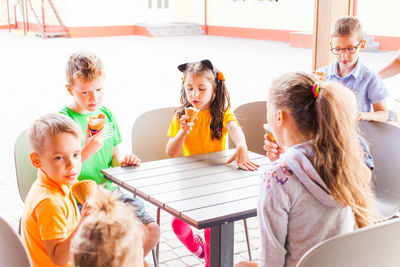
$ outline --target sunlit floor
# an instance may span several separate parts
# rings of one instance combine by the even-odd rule
[[[114,111],[124,139],[122,147],[125,152],[130,151],[131,145],[130,138],[131,128],[136,117],[146,111],[156,108],[179,105],[181,75],[176,66],[185,62],[209,59],[224,73],[233,108],[250,101],[265,100],[270,82],[273,78],[282,73],[296,70],[311,71],[311,49],[291,48],[288,43],[208,36],[153,38],[133,36],[123,37],[68,39],[61,38],[44,40],[33,36],[25,37],[19,33],[8,34],[8,30],[0,30],[0,79],[1,97],[0,112],[3,116],[0,131],[0,214],[16,228],[23,204],[19,198],[14,169],[13,146],[18,134],[29,126],[32,121],[42,114],[58,111],[71,100],[64,86],[65,82],[64,67],[69,55],[78,50],[88,50],[94,52],[103,59],[106,70],[106,87],[105,104]],[[163,224],[161,263],[166,266],[194,266],[201,263],[188,255],[171,234],[168,223]],[[361,53],[361,58],[365,64],[375,70],[379,69],[394,56],[394,52]],[[391,95],[389,102],[391,108],[397,110],[395,98],[400,98],[400,75],[385,81]],[[240,248],[238,253],[235,246],[235,260],[247,259],[246,249]],[[239,239],[238,246],[243,247],[244,243],[242,227],[237,227]],[[253,219],[251,236],[256,239],[258,235],[255,221]],[[252,245],[257,255],[257,241]],[[168,215],[165,220],[169,221]]]

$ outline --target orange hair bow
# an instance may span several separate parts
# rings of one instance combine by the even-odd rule
[[[225,78],[222,72],[218,72],[217,77],[217,79],[221,81],[225,81]]]

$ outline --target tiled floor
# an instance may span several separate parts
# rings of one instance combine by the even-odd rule
[[[13,144],[19,133],[28,127],[33,120],[44,113],[56,112],[71,101],[65,87],[64,67],[68,57],[73,52],[79,50],[91,50],[102,58],[106,67],[107,81],[105,104],[113,110],[119,123],[124,140],[122,151],[130,151],[131,145],[130,138],[131,128],[136,117],[144,112],[155,108],[178,105],[181,79],[181,75],[176,67],[181,63],[209,58],[225,74],[233,108],[247,102],[266,99],[269,84],[274,77],[283,72],[297,70],[311,70],[311,49],[291,48],[288,43],[207,36],[201,36],[166,38],[151,38],[135,36],[104,38],[60,39],[40,39],[32,36],[26,37],[19,34],[9,34],[7,30],[0,30],[0,87],[1,97],[0,112],[2,119],[0,130],[0,213],[16,230],[23,205],[18,193],[14,169]],[[201,266],[202,262],[186,251],[175,238],[169,225],[171,216],[162,212],[161,226],[162,230],[160,261],[162,266]],[[235,224],[235,262],[248,258],[242,221]],[[393,56],[395,52],[379,52],[377,53],[362,53],[361,58],[367,65],[376,70],[383,66]],[[394,110],[399,106],[394,99],[400,97],[400,75],[385,81],[391,94],[390,105]],[[252,217],[249,221],[253,258],[257,260],[259,243],[256,219]],[[154,207],[147,205],[148,210],[154,214]]]

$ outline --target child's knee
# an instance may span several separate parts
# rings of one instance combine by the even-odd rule
[[[158,224],[154,222],[152,222],[145,225],[145,231],[146,239],[148,240],[152,243],[154,243],[150,241],[154,241],[156,243],[157,243],[160,237],[160,228]]]

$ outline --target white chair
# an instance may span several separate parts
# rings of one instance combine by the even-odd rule
[[[308,250],[302,257],[296,267],[374,267],[394,267],[400,266],[399,247],[400,249],[400,220],[396,219],[363,228],[347,234],[337,236],[324,241]]]
[[[22,201],[25,202],[26,197],[33,183],[36,179],[37,175],[37,170],[32,164],[29,156],[30,152],[29,142],[27,134],[27,130],[24,130],[18,137],[15,143],[14,148],[14,155],[16,174],[18,188],[20,196]],[[20,235],[21,231],[21,218],[19,222],[18,232]]]
[[[4,219],[0,216],[0,266],[32,267],[32,263],[29,254],[20,237]]]
[[[249,150],[253,152],[266,155],[263,148],[264,144],[264,139],[265,131],[262,125],[266,123],[266,101],[258,101],[244,104],[238,107],[233,111],[245,135],[247,145]],[[234,145],[230,139],[229,141],[229,146],[233,149]]]
[[[167,135],[168,129],[175,112],[178,107],[169,107],[152,110],[141,114],[135,121],[132,128],[132,152],[140,158],[142,162],[164,159],[168,158],[166,154],[166,146],[169,139]],[[154,248],[152,252],[155,266],[158,266],[159,256],[159,243],[154,251]],[[160,225],[160,213],[161,211],[158,207],[157,212],[157,224]]]
[[[167,135],[168,129],[174,114],[177,107],[168,107],[166,108],[162,108],[149,111],[139,116],[135,121],[132,128],[132,150],[143,162],[163,159],[167,158],[166,151],[166,145],[169,139]]]
[[[30,152],[29,142],[27,134],[27,130],[24,130],[18,137],[15,143],[14,148],[14,154],[16,174],[18,187],[20,196],[23,202],[24,202],[31,186],[36,179],[37,175],[37,170],[32,164],[29,156]]]
[[[264,139],[265,131],[262,125],[266,123],[266,101],[258,101],[256,102],[252,102],[241,105],[233,111],[238,121],[240,126],[244,133],[248,150],[257,153],[266,155],[263,148],[264,144]],[[244,225],[248,250],[249,260],[252,261],[251,249],[249,240],[250,238],[248,232],[247,222],[245,218]],[[229,147],[234,149],[234,144],[230,138],[229,141]]]
[[[370,152],[374,160],[375,168],[373,172],[373,181],[378,204],[379,211],[386,217],[390,217],[398,212],[400,208],[400,128],[387,123],[379,122],[361,122],[359,126],[362,134],[366,139],[370,147]]]

